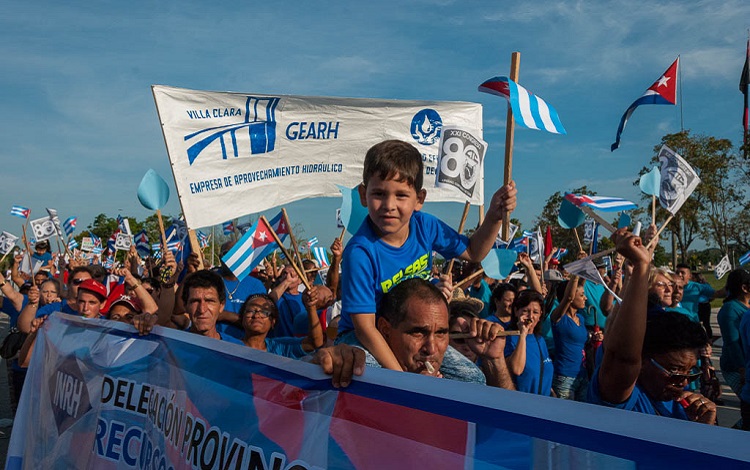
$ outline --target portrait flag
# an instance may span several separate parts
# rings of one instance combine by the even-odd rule
[[[621,135],[628,121],[637,107],[643,104],[659,104],[676,105],[677,76],[679,65],[679,56],[670,66],[659,79],[652,84],[642,96],[633,102],[623,115],[619,124],[615,141],[611,146],[611,151],[616,150],[620,144]]]
[[[8,232],[4,231],[0,235],[0,254],[5,255],[9,253],[15,246],[18,237]]]
[[[661,180],[659,196],[660,205],[674,216],[679,209],[690,196],[701,180],[695,171],[681,156],[665,145],[663,145],[658,155],[661,166],[660,170]]]
[[[518,123],[528,128],[547,131],[558,134],[567,134],[559,118],[557,111],[543,100],[508,78],[504,76],[498,76],[487,80],[478,86],[478,91],[503,97],[509,101],[514,117]]]

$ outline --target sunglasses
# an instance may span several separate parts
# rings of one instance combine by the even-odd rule
[[[271,316],[272,312],[270,310],[258,309],[260,308],[252,309],[249,308],[245,310],[244,314],[248,316],[253,317],[257,316],[261,318],[267,318]]]
[[[71,281],[72,285],[78,286],[82,284],[86,279],[85,279],[77,278],[79,279],[74,279]]]
[[[680,373],[671,372],[666,369],[653,359],[650,359],[651,363],[668,376],[669,382],[674,385],[680,386],[686,381],[690,383],[698,379],[703,373],[699,370],[693,367],[692,371],[686,374]]]

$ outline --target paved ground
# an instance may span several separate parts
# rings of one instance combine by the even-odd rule
[[[739,400],[729,387],[723,383],[723,378],[719,369],[719,360],[722,345],[721,338],[714,343],[712,360],[716,368],[720,380],[722,380],[722,392],[724,405],[718,407],[718,416],[719,424],[724,427],[731,427],[740,419]],[[4,360],[0,359],[0,420],[5,419],[13,418],[11,407],[8,383],[7,367]],[[10,433],[12,428],[6,427],[0,429],[5,434],[5,438],[0,438],[0,466],[4,466],[6,458]],[[8,329],[8,316],[0,313],[0,344],[5,337]],[[719,331],[718,325],[716,322],[716,311],[714,311],[712,317],[712,323],[714,334],[718,335]]]

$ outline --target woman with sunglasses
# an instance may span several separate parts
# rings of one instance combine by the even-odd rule
[[[544,297],[537,291],[529,289],[520,292],[516,298],[513,305],[514,315],[511,321],[511,329],[516,329],[520,332],[520,336],[510,336],[506,338],[505,355],[508,368],[518,391],[548,396],[552,393],[553,365],[545,341],[541,334],[541,329],[544,310]]]
[[[302,299],[306,307],[309,327],[307,336],[303,338],[289,337],[279,337],[269,338],[268,335],[278,320],[279,312],[276,304],[268,294],[252,294],[246,300],[240,310],[244,333],[243,343],[251,348],[291,358],[298,359],[321,347],[324,342],[323,330],[317,314],[318,293],[317,287],[313,286],[302,294]]]
[[[710,424],[716,424],[716,405],[701,394],[684,390],[688,384],[700,376],[701,372],[696,366],[700,350],[706,343],[705,333],[700,325],[692,322],[682,314],[668,311],[649,312],[648,306],[651,293],[649,279],[651,254],[645,247],[640,238],[621,228],[612,237],[618,251],[628,259],[633,267],[633,272],[622,294],[622,301],[616,318],[609,323],[603,346],[604,350],[601,364],[594,374],[589,388],[588,401],[592,403],[654,415],[658,415]],[[665,285],[658,288],[669,291],[671,287]]]

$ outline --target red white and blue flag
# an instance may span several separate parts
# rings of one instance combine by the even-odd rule
[[[14,205],[11,209],[10,214],[11,215],[19,217],[26,219],[28,219],[30,215],[30,209],[18,205]]]
[[[316,246],[312,248],[313,255],[319,264],[320,268],[325,268],[331,266],[328,257],[326,247]]]
[[[565,256],[568,252],[569,251],[565,248],[558,248],[553,255],[553,259],[554,258],[558,260],[561,260],[563,256]]]
[[[564,196],[564,198],[578,207],[586,206],[590,208],[607,212],[615,212],[634,209],[637,208],[636,204],[623,198],[599,196],[579,195],[569,193]]]
[[[199,230],[200,231],[196,231],[196,235],[199,243],[199,248],[203,249],[210,245],[209,244],[209,236],[206,234]]]
[[[77,217],[70,217],[64,221],[63,226],[66,236],[70,237],[74,232],[77,224]]]
[[[319,243],[319,241],[317,237],[313,237],[307,241],[308,248],[312,248],[315,245]]]
[[[503,76],[498,76],[487,80],[478,87],[478,91],[503,97],[508,99],[514,117],[517,122],[525,127],[560,134],[567,134],[559,118],[557,111],[543,100],[508,78]]]
[[[657,104],[676,105],[677,76],[679,65],[679,56],[670,66],[660,78],[649,87],[643,95],[631,104],[622,117],[616,135],[616,140],[611,147],[611,151],[616,150],[619,146],[622,133],[629,119],[637,107],[643,104]]]
[[[248,229],[240,239],[222,259],[225,264],[235,275],[241,281],[268,255],[278,248],[271,234],[271,227],[282,243],[290,232],[282,213],[280,213],[268,222],[269,226],[260,219]]]
[[[223,234],[225,235],[229,235],[233,233],[234,233],[234,225],[233,221],[227,221],[222,224]]]
[[[138,234],[135,235],[134,240],[138,254],[141,256],[147,256],[150,254],[151,248],[149,241],[148,236],[145,230],[141,230]]]

